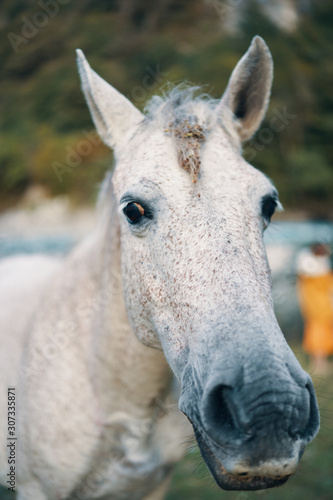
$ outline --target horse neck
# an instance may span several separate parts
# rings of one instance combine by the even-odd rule
[[[121,250],[118,224],[113,224],[113,228],[107,230],[99,246],[102,248],[100,260],[102,264],[99,271],[97,281],[98,310],[96,327],[92,336],[92,355],[90,359],[91,375],[98,399],[103,419],[112,418],[112,414],[116,412],[125,412],[136,418],[149,418],[164,400],[169,392],[172,378],[171,372],[164,356],[163,352],[143,345],[136,337],[130,325],[126,310],[121,275]]]

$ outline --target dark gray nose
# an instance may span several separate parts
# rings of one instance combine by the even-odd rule
[[[216,380],[207,387],[202,401],[201,414],[202,422],[206,432],[215,443],[222,446],[229,445],[243,445],[247,442],[252,442],[251,446],[264,442],[268,439],[271,444],[270,452],[277,455],[282,441],[299,439],[305,444],[312,440],[318,430],[319,422],[319,416],[316,399],[312,382],[309,376],[303,372],[301,385],[294,380],[286,369],[280,377],[276,374],[266,370],[252,382],[239,376],[233,377],[237,384],[226,383],[222,380]]]

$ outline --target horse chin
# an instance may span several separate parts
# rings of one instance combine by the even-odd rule
[[[225,490],[247,491],[251,491],[259,490],[281,486],[286,483],[286,482],[290,476],[288,474],[282,478],[276,478],[261,476],[252,476],[236,475],[227,471],[212,451],[202,436],[201,433],[194,429],[196,438],[203,458],[207,466],[219,487]]]

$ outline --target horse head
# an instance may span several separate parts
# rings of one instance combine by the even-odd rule
[[[221,101],[197,95],[190,89],[176,87],[167,96],[152,98],[145,115],[93,71],[80,50],[78,58],[83,90],[100,137],[115,151],[116,165],[111,184],[120,230],[122,280],[128,316],[135,334],[141,342],[153,348],[162,349],[171,368],[181,383],[180,409],[190,419],[203,457],[218,484],[225,489],[260,489],[283,484],[295,470],[305,447],[316,435],[319,425],[319,414],[311,378],[302,369],[286,342],[275,317],[271,292],[271,278],[263,241],[263,234],[275,210],[280,207],[277,190],[267,178],[241,157],[241,145],[256,132],[264,116],[270,95],[273,67],[269,49],[260,37],[255,37],[246,53],[236,66]]]

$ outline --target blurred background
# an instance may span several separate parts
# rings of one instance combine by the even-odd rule
[[[247,49],[253,36],[259,33],[269,45],[275,64],[275,75],[271,100],[267,115],[259,132],[244,148],[244,156],[273,180],[279,191],[285,211],[275,217],[265,236],[273,278],[273,293],[277,316],[284,333],[304,367],[312,370],[322,414],[322,427],[318,438],[308,447],[297,474],[281,489],[258,492],[221,492],[215,486],[195,449],[178,466],[167,500],[227,499],[244,500],[260,497],[264,499],[331,499],[333,488],[333,372],[318,374],[301,347],[303,324],[296,293],[296,260],[301,249],[317,242],[333,248],[333,92],[333,3],[329,0],[147,0],[81,0],[2,0],[0,7],[0,69],[1,83],[0,106],[0,258],[22,252],[65,253],[94,226],[94,205],[101,180],[112,163],[112,154],[96,136],[81,90],[75,62],[75,48],[81,48],[94,69],[142,110],[152,95],[164,92],[169,82],[178,83],[184,80],[200,86],[214,97],[221,97],[234,66]],[[13,498],[2,489],[0,499]]]

